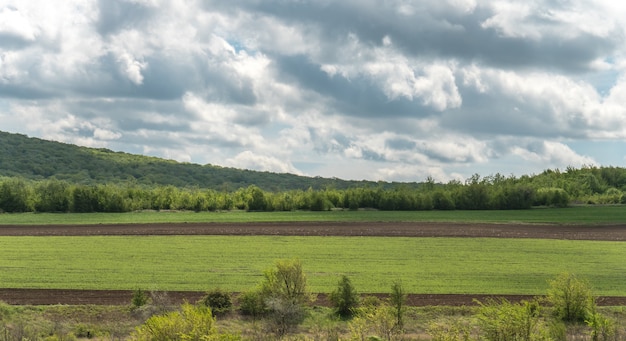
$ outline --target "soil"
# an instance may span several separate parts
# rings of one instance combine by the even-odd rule
[[[626,225],[608,225],[588,226],[564,225],[495,224],[441,223],[409,222],[296,222],[282,223],[207,223],[72,225],[50,225],[42,226],[0,225],[0,236],[83,236],[106,235],[272,235],[295,236],[376,236],[399,237],[479,237],[502,238],[535,238],[580,240],[626,241]],[[5,288],[0,290],[0,300],[9,304],[30,305],[47,305],[56,304],[79,305],[87,304],[102,305],[120,305],[129,304],[133,291],[112,290],[15,289]],[[445,305],[450,306],[475,305],[475,300],[483,301],[494,296],[474,294],[469,295],[459,294],[410,294],[407,304],[418,306]],[[195,302],[203,296],[203,292],[169,291],[166,296],[175,304],[184,301]],[[606,306],[626,306],[626,296],[622,297],[600,297],[597,304]],[[533,298],[532,296],[516,295],[498,295],[511,301]],[[319,294],[316,305],[328,305],[326,294]]]

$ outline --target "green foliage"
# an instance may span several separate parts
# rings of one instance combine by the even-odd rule
[[[589,308],[585,322],[590,328],[590,335],[593,341],[609,341],[617,332],[617,328],[613,319],[608,318],[601,314],[597,311],[597,307],[594,301],[589,302]]]
[[[210,307],[213,313],[216,315],[224,314],[230,311],[232,307],[232,301],[230,293],[227,292],[218,288],[217,288],[210,291],[202,298],[201,303],[208,307]]]
[[[477,317],[483,339],[490,341],[507,341],[511,340],[520,341],[531,341],[550,340],[548,328],[541,321],[539,311],[540,307],[537,301],[523,301],[519,303],[512,303],[504,299],[498,301],[494,300],[489,300],[485,303],[479,302],[479,308]]]
[[[173,210],[210,211],[235,209],[253,211],[282,211],[303,210],[322,211],[338,208],[356,210],[365,208],[400,211],[413,210],[448,210],[527,209],[533,205],[540,206],[566,207],[571,203],[606,204],[626,204],[626,169],[615,167],[595,167],[569,168],[564,172],[549,169],[538,175],[517,177],[498,174],[482,177],[475,173],[463,183],[455,180],[446,184],[436,183],[430,176],[424,183],[396,183],[361,181],[348,181],[224,168],[208,165],[204,166],[110,151],[105,149],[92,149],[29,138],[25,136],[0,132],[0,176],[11,177],[0,180],[0,210],[4,212],[126,212],[136,210]]]
[[[397,339],[402,333],[402,329],[397,327],[396,315],[395,308],[386,303],[378,305],[363,305],[358,310],[357,316],[350,322],[349,326],[352,340],[378,340],[380,339],[389,341]]]
[[[215,326],[215,320],[209,308],[194,306],[190,304],[183,304],[179,310],[161,315],[151,316],[141,327],[140,325],[130,339],[136,341],[159,341],[182,340],[196,341],[211,340],[217,340],[217,332]]]
[[[149,297],[147,293],[143,290],[139,288],[133,291],[133,295],[131,301],[131,306],[136,309],[141,307],[148,303]]]
[[[293,302],[297,304],[305,304],[311,301],[311,295],[308,290],[306,276],[303,270],[301,261],[294,259],[292,260],[277,260],[274,267],[266,270],[263,275],[263,280],[261,284],[261,293],[266,299],[271,298],[276,298]]]
[[[30,188],[24,180],[17,178],[4,180],[0,184],[0,212],[8,212],[12,213],[19,212],[27,212],[32,210],[31,200],[32,201]]]
[[[427,330],[428,334],[432,337],[432,341],[469,341],[473,340],[471,337],[471,327],[466,324],[462,324],[458,322],[453,323],[449,321],[445,323],[438,322],[434,322],[430,324]]]
[[[306,305],[313,299],[307,288],[306,278],[300,260],[277,260],[274,267],[269,269],[264,272],[264,279],[261,284],[261,294],[267,307],[270,329],[276,334],[281,336],[292,330],[292,329],[303,321],[306,315]]]
[[[392,285],[390,297],[389,296],[390,303],[394,311],[395,321],[395,328],[402,329],[404,325],[404,316],[406,309],[406,301],[407,295],[400,281],[395,281]]]
[[[252,290],[248,291],[242,292],[238,299],[239,299],[239,309],[242,315],[250,316],[255,319],[259,318],[261,316],[266,313],[267,308],[265,304],[264,299],[260,292],[256,290]]]
[[[337,315],[344,319],[352,317],[359,304],[359,297],[350,279],[345,275],[343,275],[340,280],[336,289],[330,294],[329,299]]]
[[[547,293],[547,300],[553,307],[554,315],[559,319],[568,322],[582,322],[586,320],[588,311],[590,310],[593,298],[590,286],[588,282],[570,273],[562,273],[552,280],[548,281],[550,286]]]

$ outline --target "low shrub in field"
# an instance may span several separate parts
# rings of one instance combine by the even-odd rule
[[[479,302],[480,306],[477,318],[483,339],[489,341],[506,341],[510,340],[531,341],[548,341],[552,340],[548,329],[543,322],[540,317],[539,311],[540,307],[538,301],[523,301],[519,303],[512,303],[505,299],[499,301],[490,300],[485,303]]]
[[[141,307],[148,303],[149,297],[147,293],[143,290],[139,288],[133,291],[133,295],[131,301],[132,308],[136,309],[137,308]]]
[[[338,287],[329,295],[329,299],[332,304],[336,314],[345,319],[352,317],[359,303],[359,298],[356,290],[347,276],[343,275],[341,279],[338,283]]]
[[[230,293],[224,291],[218,288],[208,292],[202,299],[201,302],[204,305],[211,308],[213,314],[218,315],[227,313],[231,310],[232,306],[232,301]]]
[[[471,327],[466,324],[462,324],[458,322],[438,323],[433,322],[429,325],[427,330],[428,334],[432,337],[432,341],[466,341],[475,340],[471,338]]]
[[[566,322],[584,322],[587,317],[587,313],[590,309],[594,301],[589,283],[585,280],[581,279],[570,273],[564,273],[559,275],[554,279],[549,282],[550,286],[547,295],[548,302],[553,306],[553,310],[555,317]]]
[[[249,316],[256,319],[263,315],[266,311],[266,307],[262,296],[259,291],[248,291],[242,293],[239,297],[239,309],[242,315]]]
[[[133,333],[130,339],[134,341],[153,341],[180,340],[199,341],[222,340],[240,340],[239,337],[231,335],[220,335],[217,330],[215,324],[215,320],[209,308],[202,306],[196,306],[186,303],[181,306],[180,310],[160,315],[156,315],[150,318]]]

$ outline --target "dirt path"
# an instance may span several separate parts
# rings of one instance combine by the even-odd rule
[[[567,225],[482,224],[405,222],[296,222],[294,223],[200,223],[87,225],[52,225],[44,226],[0,225],[0,236],[84,236],[107,235],[273,235],[296,236],[376,236],[399,237],[480,237],[503,238],[538,238],[576,240],[626,241],[626,225],[579,226]],[[10,304],[27,304],[38,305],[61,304],[78,305],[85,304],[110,305],[129,304],[133,291],[113,290],[98,290],[16,289],[0,289],[0,300]],[[408,296],[408,304],[417,306],[440,305],[458,306],[475,304],[474,299],[482,301],[493,296],[449,294],[443,295],[413,294]],[[189,292],[173,291],[166,294],[173,304],[185,301],[195,302],[202,297],[203,292]],[[626,297],[600,297],[598,305],[617,305],[626,306]],[[500,296],[512,301],[532,298],[524,295],[507,295]],[[317,305],[327,305],[327,297],[321,294],[318,298]]]

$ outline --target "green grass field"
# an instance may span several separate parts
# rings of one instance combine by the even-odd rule
[[[13,224],[103,224],[126,223],[209,222],[253,222],[288,221],[409,221],[519,223],[583,224],[611,224],[626,223],[626,206],[580,206],[558,209],[554,208],[550,209],[541,208],[528,210],[465,211],[342,211],[320,212],[301,211],[285,212],[245,212],[241,211],[219,212],[140,212],[126,213],[52,214],[48,213],[40,214],[33,213],[21,214],[0,214],[0,225]]]
[[[72,288],[91,289],[206,290],[218,287],[231,291],[240,291],[252,288],[261,280],[262,271],[272,266],[276,259],[299,258],[303,263],[313,292],[329,292],[334,288],[341,274],[347,274],[360,292],[388,292],[393,281],[401,280],[409,293],[544,294],[547,287],[547,280],[562,272],[571,272],[590,280],[598,295],[626,295],[626,249],[624,242],[574,241],[521,239],[451,238],[304,237],[232,236],[103,236],[99,237],[0,237],[0,288]]]

